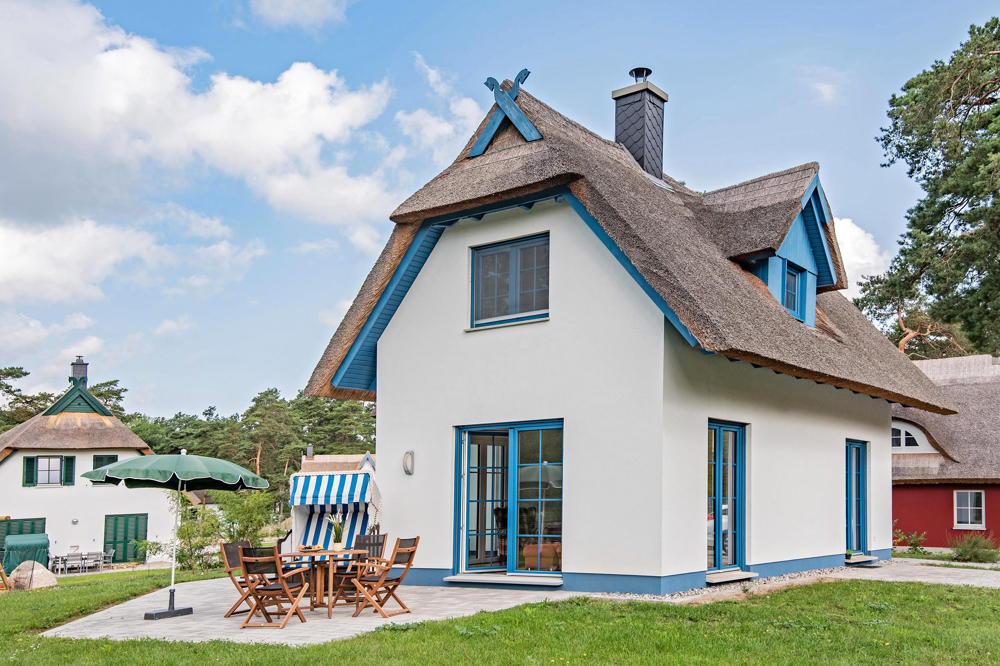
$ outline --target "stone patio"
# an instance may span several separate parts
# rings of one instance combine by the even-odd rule
[[[116,640],[147,638],[177,641],[201,642],[215,640],[293,644],[319,643],[352,637],[388,623],[402,624],[469,616],[481,611],[493,611],[545,600],[563,599],[581,594],[554,590],[531,590],[412,586],[401,586],[398,594],[414,612],[385,619],[370,610],[353,619],[354,605],[335,607],[332,618],[327,618],[327,609],[303,610],[306,624],[293,617],[284,630],[269,628],[239,628],[246,615],[222,616],[239,597],[230,580],[226,578],[177,584],[177,606],[193,606],[194,615],[153,621],[143,620],[145,611],[166,608],[168,595],[166,589],[156,591],[45,632],[43,636],[81,638],[110,638]],[[387,611],[397,607],[390,601]]]

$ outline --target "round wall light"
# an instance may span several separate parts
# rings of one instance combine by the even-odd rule
[[[79,520],[75,518],[74,517],[71,521],[71,524],[76,525],[79,523]]]
[[[404,452],[403,461],[403,469],[404,473],[408,475],[412,475],[414,470],[414,452],[411,450]]]

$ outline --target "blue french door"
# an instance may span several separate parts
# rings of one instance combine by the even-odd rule
[[[846,549],[851,552],[867,554],[867,487],[866,483],[867,467],[866,442],[847,440],[846,451]]]
[[[543,572],[560,572],[562,562],[562,526],[563,430],[560,422],[469,428],[460,430],[461,461],[459,473],[463,498],[458,537],[464,551],[459,569],[466,571],[505,571],[509,573]]]
[[[708,571],[743,567],[744,482],[744,427],[737,425],[710,421],[708,428],[708,440],[707,565]]]

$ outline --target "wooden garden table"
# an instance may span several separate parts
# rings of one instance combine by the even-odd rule
[[[315,583],[312,591],[310,609],[321,608],[328,608],[328,618],[332,616],[334,592],[334,569],[336,564],[349,562],[353,555],[369,555],[368,549],[345,549],[340,551],[326,550],[313,550],[303,551],[299,550],[288,553],[280,553],[281,558],[308,558],[312,570],[316,572]],[[321,602],[323,588],[326,588],[326,602]],[[328,557],[325,561],[316,559],[323,556]]]

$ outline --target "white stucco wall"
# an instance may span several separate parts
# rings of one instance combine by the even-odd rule
[[[745,561],[749,565],[842,554],[845,550],[845,450],[847,438],[868,442],[868,540],[870,550],[891,548],[891,458],[889,436],[891,408],[887,402],[784,375],[692,349],[668,323],[665,336],[664,403],[664,505],[674,508],[664,516],[663,571],[673,573],[704,569],[706,557],[706,509],[707,424],[710,419],[746,424],[746,522]]]
[[[95,485],[80,475],[93,469],[93,455],[116,455],[122,460],[139,455],[136,451],[119,449],[96,450],[17,450],[0,464],[0,515],[10,515],[12,519],[46,518],[46,531],[50,540],[50,554],[63,555],[76,550],[82,552],[103,551],[105,515],[148,513],[147,539],[165,542],[172,537],[173,516],[169,509],[169,492],[155,489],[128,489],[123,486]],[[23,465],[22,458],[26,456],[71,455],[76,457],[75,469],[76,477],[74,486],[22,486]],[[170,557],[150,557],[151,561]],[[71,524],[73,519],[79,520],[76,525]]]
[[[871,549],[890,548],[891,515],[890,408],[886,402],[703,354],[686,343],[604,245],[568,205],[548,202],[527,211],[516,210],[488,215],[480,222],[465,220],[446,230],[380,340],[378,348],[378,482],[384,498],[383,530],[392,537],[421,536],[415,567],[449,569],[453,566],[456,426],[560,418],[564,420],[563,570],[567,572],[659,576],[704,571],[706,558],[706,431],[709,418],[747,424],[747,564],[834,555],[844,551],[845,438],[869,441],[869,540]],[[546,231],[550,233],[550,321],[469,332],[471,247]],[[404,475],[401,460],[406,450],[415,451],[415,474]],[[625,543],[624,551],[606,546]]]
[[[421,541],[415,566],[441,569],[452,567],[455,463],[455,426],[564,418],[564,472],[563,565],[565,570],[643,573],[660,570],[659,537],[660,505],[663,315],[568,205],[547,202],[528,210],[490,214],[480,222],[463,221],[446,230],[381,338],[378,349],[378,482],[385,501],[383,528],[391,537],[420,535]],[[546,231],[550,234],[550,321],[466,332],[470,322],[470,247]],[[627,534],[628,556],[610,549],[594,549],[594,543],[612,543]],[[404,476],[401,459],[405,450],[415,451],[415,474]]]

